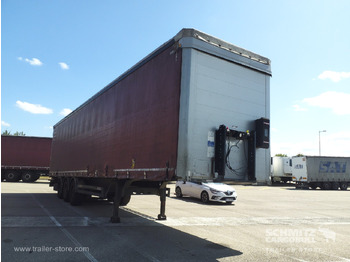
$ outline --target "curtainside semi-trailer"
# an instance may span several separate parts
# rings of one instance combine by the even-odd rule
[[[293,169],[292,167],[293,180],[296,184],[297,188],[307,188],[315,189],[319,188],[325,190],[338,190],[339,188],[342,190],[347,190],[348,186],[350,183],[350,157],[318,156],[305,156],[301,157],[297,157],[293,158]]]
[[[235,144],[234,152],[229,155],[246,166],[243,178],[252,181],[267,181],[270,171],[269,131],[269,80],[271,75],[270,60],[194,29],[184,29],[100,91],[54,126],[50,169],[51,183],[59,197],[74,205],[80,204],[86,194],[114,200],[114,210],[110,222],[120,222],[118,211],[120,206],[128,203],[133,193],[160,195],[160,213],[157,219],[165,219],[166,186],[169,181],[194,177],[224,180],[235,173],[230,173],[235,167],[235,161],[231,160],[231,166],[227,164],[228,155],[227,150]],[[236,126],[245,131],[234,130]],[[215,137],[221,141],[216,144]],[[240,153],[236,152],[240,146]]]
[[[10,182],[18,182],[20,179],[24,182],[34,182],[39,178],[41,174],[45,175],[49,174],[50,157],[52,138],[40,137],[14,136],[5,136],[1,135],[1,179]]]

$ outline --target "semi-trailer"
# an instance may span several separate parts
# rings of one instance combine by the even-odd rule
[[[329,189],[338,190],[339,188],[342,190],[347,190],[348,186],[350,183],[350,157],[337,157],[315,156],[305,156],[301,157],[293,157],[293,167],[292,171],[293,177],[293,181],[296,182],[296,188],[310,188],[315,189],[320,188],[324,190],[331,190]]]
[[[49,171],[51,148],[52,138],[42,137],[16,136],[5,136],[1,135],[1,179],[10,182],[18,182],[20,179],[24,182],[35,182],[41,175],[48,175]]]
[[[74,205],[80,204],[86,196],[92,195],[113,200],[114,206],[111,222],[120,222],[118,207],[127,204],[133,194],[156,194],[160,196],[160,213],[157,219],[165,219],[166,186],[169,181],[191,177],[216,178],[224,179],[235,174],[230,172],[235,169],[236,160],[246,166],[245,171],[241,177],[251,181],[267,181],[270,171],[269,128],[269,80],[271,75],[270,60],[194,29],[183,29],[175,36],[151,53],[88,100],[54,126],[50,170],[51,184],[59,197]],[[231,151],[230,167],[228,163],[230,143],[236,144],[232,151],[240,150],[240,154]]]
[[[272,183],[281,182],[285,182],[292,181],[292,164],[293,158],[289,157],[285,157],[275,156],[276,157],[271,157],[271,181]]]

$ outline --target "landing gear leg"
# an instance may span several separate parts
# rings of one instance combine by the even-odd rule
[[[110,220],[111,223],[120,223],[119,211],[120,203],[122,198],[122,194],[124,183],[120,181],[117,181],[116,184],[114,200],[113,207],[113,214]]]
[[[161,206],[160,207],[160,214],[158,216],[158,220],[166,220],[165,210],[166,202],[166,189],[165,185],[164,187],[162,186],[159,191],[160,195]]]

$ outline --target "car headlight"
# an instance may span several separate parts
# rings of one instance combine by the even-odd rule
[[[213,194],[217,194],[221,192],[220,191],[213,189],[210,188],[210,190]]]

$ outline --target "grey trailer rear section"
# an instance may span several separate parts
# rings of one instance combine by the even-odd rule
[[[256,119],[270,119],[270,83],[271,71],[270,60],[258,55],[195,30],[185,31],[179,42],[181,46],[183,63],[182,68],[180,104],[177,176],[187,179],[195,178],[206,179],[214,179],[221,176],[223,180],[249,180],[264,184],[269,181],[270,167],[270,148],[255,148],[252,131],[256,131]],[[222,174],[218,173],[214,165],[218,150],[214,150],[218,143],[212,138],[222,124],[228,129],[240,132],[242,138],[248,133],[247,139],[236,139],[224,133],[225,139]],[[249,143],[252,147],[249,153]],[[225,155],[230,151],[229,157]]]
[[[310,188],[314,189],[319,188],[326,190],[330,190],[331,189],[336,190],[340,189],[346,191],[350,182],[350,157],[337,157],[315,156],[305,156],[303,157],[299,157],[293,158],[293,181],[295,181],[297,187]]]

